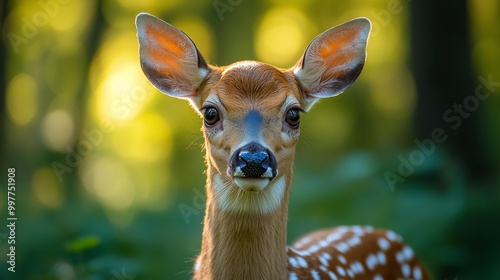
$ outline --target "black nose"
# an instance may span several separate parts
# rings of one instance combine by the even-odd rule
[[[228,172],[230,176],[236,177],[259,178],[268,178],[273,179],[276,175],[276,160],[272,152],[256,142],[252,142],[235,151],[231,157]]]

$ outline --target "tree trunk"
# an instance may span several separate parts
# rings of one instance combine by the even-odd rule
[[[486,106],[480,102],[477,107],[470,96],[474,96],[477,82],[471,64],[469,34],[469,21],[466,0],[443,1],[419,0],[411,2],[410,20],[411,42],[411,65],[414,75],[417,88],[417,105],[415,113],[415,137],[420,140],[431,138],[432,131],[436,128],[442,128],[448,137],[444,143],[438,145],[452,153],[453,158],[460,161],[470,173],[469,175],[476,178],[491,174],[491,167],[485,159],[487,158],[486,144],[480,140],[480,110]]]

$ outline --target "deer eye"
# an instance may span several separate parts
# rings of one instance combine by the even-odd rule
[[[285,119],[286,122],[290,127],[295,129],[299,127],[300,121],[300,114],[301,110],[297,108],[291,108],[286,112]]]
[[[215,125],[220,119],[219,113],[217,109],[214,107],[206,107],[204,111],[204,122],[207,127],[209,127]]]

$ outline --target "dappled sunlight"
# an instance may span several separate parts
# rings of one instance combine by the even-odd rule
[[[393,64],[404,65],[407,54],[407,44],[404,40],[401,28],[397,23],[397,19],[393,19],[394,23],[386,26],[380,26],[376,36],[371,35],[368,45],[367,52],[367,62],[365,66],[366,70],[378,71],[382,67],[389,64]],[[366,75],[366,72],[362,73]]]
[[[116,69],[109,69],[109,72],[103,78],[102,82],[97,88],[95,92],[98,107],[97,110],[97,119],[108,119],[112,121],[123,120],[134,118],[144,107],[150,98],[146,88],[140,85],[141,79],[139,75],[140,68],[135,64],[131,62],[120,64],[116,64]]]
[[[96,198],[107,207],[117,210],[122,210],[131,206],[134,201],[135,193],[136,189],[132,183],[133,181],[125,165],[120,161],[105,157],[94,157],[86,160],[86,161],[82,166],[79,173],[84,186],[88,191],[96,195]]]
[[[78,174],[85,190],[94,196],[107,209],[115,215],[119,215],[122,211],[126,212],[133,209],[147,209],[153,211],[161,211],[170,205],[171,201],[166,195],[169,190],[167,188],[170,175],[168,170],[163,166],[155,163],[128,164],[112,155],[94,155],[84,159],[79,169]]]
[[[468,2],[470,7],[469,11],[470,17],[473,17],[474,24],[473,27],[477,33],[481,33],[483,29],[478,27],[485,27],[490,26],[493,21],[498,18],[498,14],[500,3],[496,0],[473,0]],[[498,24],[496,27],[498,28]]]
[[[385,70],[372,73],[367,79],[369,82],[371,87],[370,95],[374,106],[379,110],[387,114],[398,116],[398,118],[409,118],[411,115],[416,105],[416,90],[413,78],[411,72],[406,68],[385,68]]]
[[[43,139],[47,147],[50,149],[63,152],[69,150],[74,140],[74,123],[73,118],[69,112],[62,110],[55,110],[50,112],[45,115],[42,121],[42,133]]]
[[[167,120],[161,115],[154,113],[146,113],[131,120],[125,125],[118,127],[114,132],[110,134],[110,139],[114,151],[121,157],[131,163],[138,162],[158,162],[166,159],[170,154],[172,143],[172,133],[171,126]]]
[[[50,12],[49,16],[51,16],[50,25],[55,31],[64,32],[65,36],[71,36],[71,34],[78,34],[87,28],[92,21],[95,15],[91,12],[95,9],[96,2],[80,0],[79,1],[71,0],[66,3],[60,4],[56,1],[48,1],[45,3],[52,3],[49,10],[48,8],[45,10]],[[69,42],[68,38],[64,38]]]
[[[153,106],[152,100],[161,95],[146,79],[140,67],[136,35],[134,30],[128,29],[122,31],[118,28],[112,27],[115,31],[106,34],[91,67],[90,85],[92,90],[89,114],[93,123],[109,122],[111,129],[104,134],[102,144],[97,149],[98,153],[85,159],[80,168],[79,174],[85,188],[94,195],[105,208],[109,219],[117,225],[125,225],[133,221],[134,214],[130,209],[144,208],[151,209],[165,209],[164,196],[168,189],[169,172],[157,168],[168,162],[172,147],[172,126],[163,116],[153,111],[146,111],[146,108]],[[208,38],[207,31],[200,22],[189,25],[196,30],[200,29],[201,38]],[[206,39],[203,45],[212,48]]]
[[[500,4],[494,0],[486,0],[484,1],[470,1],[471,8],[469,12],[472,19],[471,22],[471,28],[473,31],[471,35],[475,40],[472,49],[471,55],[474,66],[478,68],[481,73],[490,73],[495,71],[500,63],[500,55],[498,41],[500,30],[498,25],[491,24],[498,16],[498,12]],[[499,93],[499,90],[494,93]]]
[[[310,41],[316,33],[316,27],[303,12],[297,9],[289,8],[274,8],[266,13],[263,17],[256,31],[255,46],[255,51],[258,59],[271,64],[281,67],[288,68],[292,66],[298,61]]]
[[[113,121],[130,119],[136,116],[145,106],[151,97],[146,91],[146,87],[142,85],[145,80],[139,65],[136,36],[133,32],[128,32],[117,34],[110,34],[106,37],[97,57],[94,61],[92,66],[94,72],[91,78],[96,87],[92,97],[96,103],[96,107],[92,108],[93,115],[96,120],[107,119]]]
[[[57,179],[54,173],[49,167],[43,167],[36,170],[33,174],[31,182],[31,188],[34,195],[39,202],[43,205],[48,208],[57,209],[64,203],[65,199],[65,193],[62,185]]]
[[[39,98],[38,88],[36,83],[30,75],[24,73],[20,73],[13,78],[9,83],[6,90],[6,95],[5,99],[6,103],[6,110],[10,119],[17,125],[26,125],[33,121],[33,120],[37,114]]]

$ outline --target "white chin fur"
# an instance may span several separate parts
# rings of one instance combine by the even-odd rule
[[[255,192],[263,190],[269,183],[271,181],[267,178],[251,178],[237,177],[233,177],[234,181],[239,188],[244,191],[251,191]]]
[[[225,181],[220,174],[215,174],[213,181],[215,197],[221,210],[236,213],[244,213],[267,214],[277,209],[282,202],[286,187],[286,182],[284,177],[277,177],[272,180],[264,178],[260,179],[236,178],[232,180]]]

